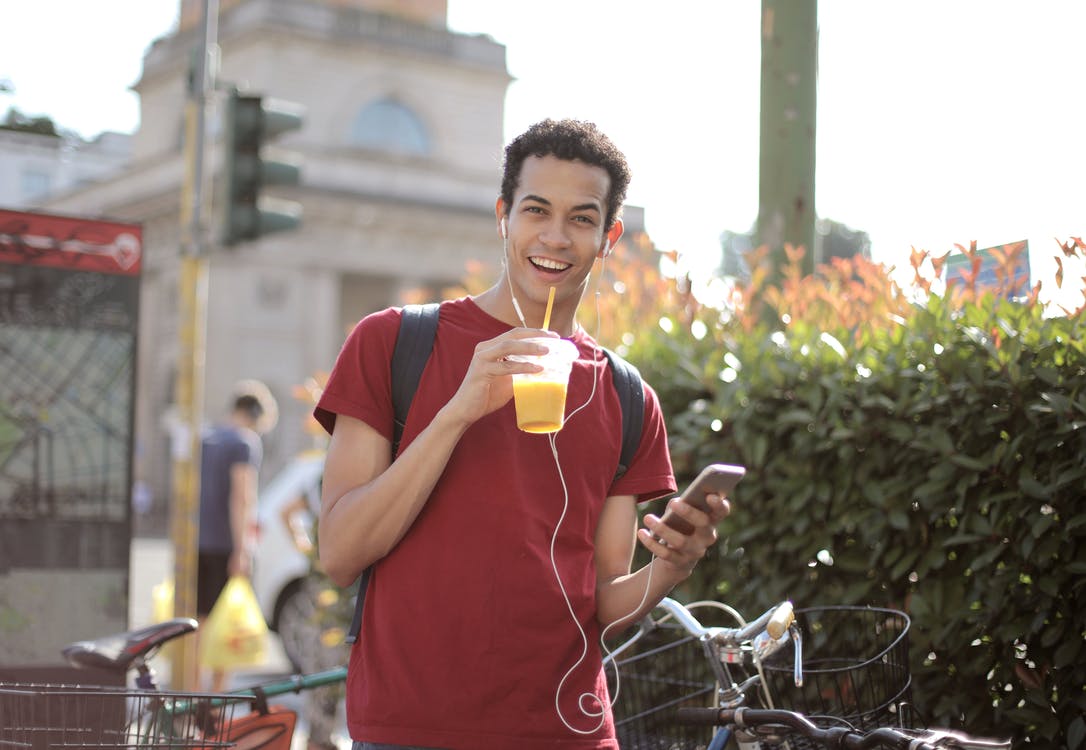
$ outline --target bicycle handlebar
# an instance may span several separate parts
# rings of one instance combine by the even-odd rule
[[[913,750],[947,750],[951,748],[964,748],[968,750],[1010,750],[1010,741],[968,736],[963,733],[944,730],[912,730],[883,727],[863,731],[841,726],[820,728],[800,713],[777,709],[758,709],[742,707],[734,709],[700,708],[678,708],[676,714],[680,723],[721,726],[730,725],[740,729],[756,730],[762,727],[764,733],[785,728],[790,731],[816,741],[826,747],[859,750],[883,747]]]
[[[798,629],[794,625],[794,610],[791,601],[785,601],[770,608],[755,620],[735,628],[705,627],[693,616],[687,607],[669,598],[664,598],[658,606],[664,609],[681,624],[692,635],[712,644],[714,651],[728,661],[735,661],[746,646],[753,654],[756,661],[764,659],[784,645],[784,635],[790,631],[795,648],[793,670],[796,687],[803,685],[802,662],[802,638]]]
[[[803,685],[802,664],[802,638],[799,630],[794,624],[793,604],[789,600],[770,608],[755,620],[735,628],[707,627],[701,624],[688,607],[666,596],[658,603],[657,608],[662,609],[691,636],[701,641],[712,655],[711,665],[722,685],[721,689],[736,688],[741,692],[747,685],[736,686],[722,669],[722,662],[735,663],[744,659],[744,653],[759,662],[786,644],[785,634],[790,632],[795,649],[793,670],[796,687]],[[604,660],[605,665],[610,663],[647,633],[659,626],[667,617],[654,620],[651,614],[641,620],[636,634],[608,654]],[[742,623],[742,618],[734,610],[714,602],[701,602],[696,605],[714,605],[728,610]]]
[[[690,635],[701,638],[709,638],[722,645],[734,647],[744,642],[753,640],[764,631],[775,641],[780,639],[794,621],[793,605],[790,601],[786,601],[769,609],[755,620],[736,628],[705,627],[693,616],[687,607],[666,596],[657,606],[668,612]]]

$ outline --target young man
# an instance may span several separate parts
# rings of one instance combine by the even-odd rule
[[[393,430],[389,366],[401,311],[387,309],[363,319],[346,341],[315,414],[331,435],[324,480],[319,534],[321,562],[336,584],[347,586],[372,565],[360,637],[352,650],[348,681],[348,726],[356,748],[419,747],[451,750],[616,748],[598,636],[609,624],[634,622],[689,573],[716,539],[715,526],[728,512],[727,500],[710,494],[708,514],[675,500],[676,511],[696,528],[686,537],[650,514],[638,530],[636,503],[675,492],[664,425],[656,395],[647,385],[641,444],[625,476],[614,479],[621,449],[621,407],[604,355],[574,318],[596,260],[607,255],[623,233],[619,212],[630,177],[624,157],[591,123],[547,120],[536,125],[508,145],[495,221],[503,244],[503,269],[497,284],[479,296],[442,303],[435,343],[406,422],[398,456],[390,455]],[[526,338],[543,335],[569,338],[580,351],[570,379],[565,425],[552,442],[547,436],[517,431],[511,374],[538,371],[537,365],[511,361],[510,355],[543,353]],[[657,557],[649,566],[629,573],[637,540]],[[549,331],[541,331],[550,288],[556,289]]]

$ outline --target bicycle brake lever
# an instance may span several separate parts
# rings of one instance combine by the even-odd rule
[[[798,688],[803,686],[802,655],[803,650],[802,643],[802,636],[798,627],[793,622],[788,629],[792,636],[794,647],[794,685]]]

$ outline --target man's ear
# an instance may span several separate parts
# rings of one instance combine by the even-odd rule
[[[496,201],[495,210],[497,226],[499,237],[503,240],[507,239],[508,234],[507,219],[503,200],[500,196]]]
[[[612,225],[605,235],[604,242],[597,255],[598,258],[605,258],[609,256],[613,253],[614,249],[622,235],[624,230],[624,226],[622,220],[616,218]]]

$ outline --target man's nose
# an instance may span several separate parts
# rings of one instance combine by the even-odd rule
[[[547,223],[540,233],[540,241],[545,245],[549,247],[560,248],[565,248],[570,246],[572,242],[563,221],[556,220]]]

